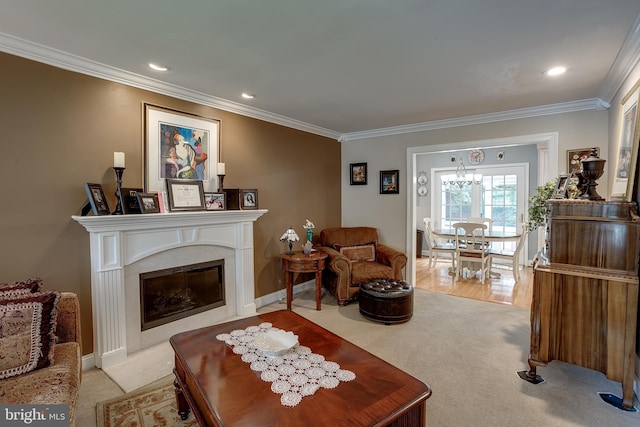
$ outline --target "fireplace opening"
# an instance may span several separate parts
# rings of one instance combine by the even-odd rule
[[[202,312],[225,305],[224,278],[224,259],[194,264],[154,271],[140,274],[140,293],[141,327],[142,331]]]

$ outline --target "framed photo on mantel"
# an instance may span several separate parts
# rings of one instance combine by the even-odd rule
[[[176,179],[166,179],[170,211],[182,211],[205,210],[204,191],[202,181],[195,181]]]
[[[88,197],[89,201],[93,214],[97,216],[102,215],[110,215],[111,213],[104,193],[101,184],[93,183],[85,183],[84,187]]]
[[[150,213],[159,213],[160,211],[159,203],[158,199],[157,194],[150,193],[146,193],[138,192],[136,196],[141,213],[145,214]]]

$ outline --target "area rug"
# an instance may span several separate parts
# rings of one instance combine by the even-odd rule
[[[164,426],[179,427],[196,427],[199,425],[192,414],[183,422],[178,414],[174,387],[172,383],[172,377],[166,377],[148,386],[107,401],[101,402],[96,405],[98,427],[160,427]]]

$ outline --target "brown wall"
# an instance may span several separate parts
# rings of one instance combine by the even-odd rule
[[[226,165],[225,188],[258,188],[259,208],[270,210],[254,224],[255,250],[255,282],[256,298],[284,288],[284,279],[277,256],[286,248],[278,239],[287,227],[293,225],[303,239],[303,221],[308,217],[315,223],[317,233],[324,227],[340,226],[341,210],[340,183],[341,167],[340,143],[335,140],[84,75],[67,71],[0,52],[0,121],[2,132],[3,161],[0,170],[0,192],[1,208],[0,282],[9,282],[35,276],[42,277],[47,289],[77,292],[81,301],[84,354],[93,353],[92,339],[89,234],[70,217],[79,214],[87,199],[82,185],[86,182],[102,183],[110,205],[114,207],[115,178],[112,167],[114,151],[125,151],[127,168],[123,177],[123,187],[143,187],[143,103],[149,103],[220,120],[221,159]]]

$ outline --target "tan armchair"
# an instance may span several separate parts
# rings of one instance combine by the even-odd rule
[[[370,227],[345,227],[325,229],[320,232],[320,241],[317,249],[325,251],[329,256],[327,260],[327,265],[322,274],[323,286],[336,297],[339,306],[344,306],[358,297],[359,284],[372,279],[385,278],[399,280],[403,279],[403,270],[408,259],[405,254],[390,247],[379,243],[377,229]]]

